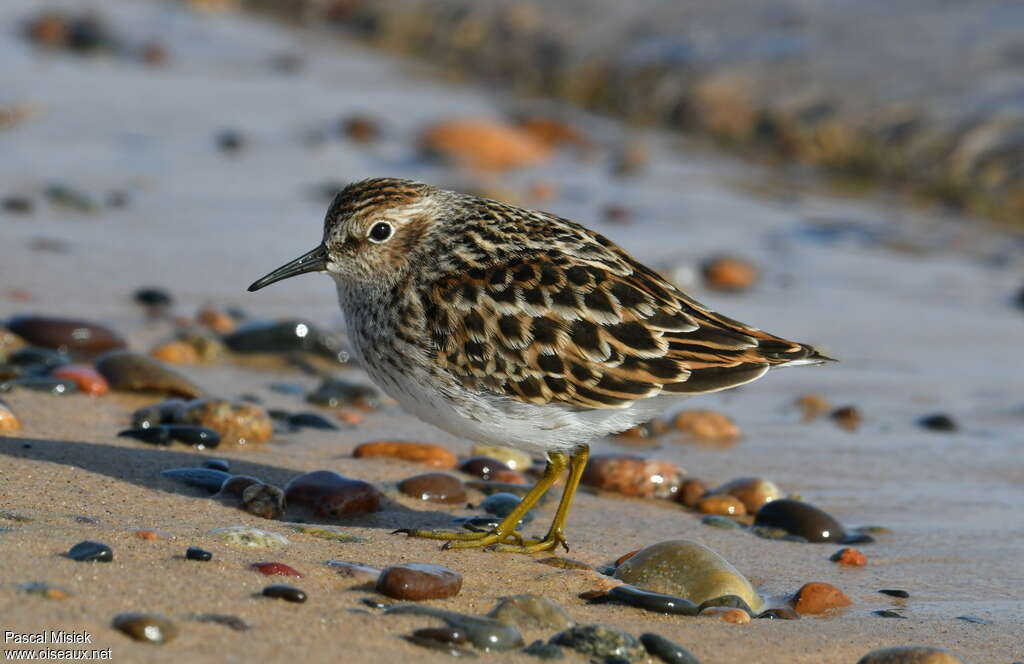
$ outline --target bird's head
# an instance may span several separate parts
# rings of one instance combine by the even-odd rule
[[[448,193],[425,184],[408,180],[385,178],[376,178],[350,184],[336,195],[325,217],[322,243],[311,251],[273,271],[252,284],[248,290],[255,291],[281,280],[310,272],[328,272],[339,284],[384,286],[401,281],[412,267],[428,257],[427,244],[441,223],[444,198]]]

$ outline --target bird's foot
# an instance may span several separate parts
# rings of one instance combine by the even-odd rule
[[[392,534],[405,534],[410,537],[441,540],[445,540],[444,549],[461,548],[480,548],[509,541],[515,544],[523,545],[524,540],[521,534],[514,530],[502,533],[500,529],[484,532],[460,532],[406,529],[399,529],[392,532]]]
[[[516,544],[500,543],[495,543],[487,549],[491,551],[513,553],[524,553],[529,554],[554,551],[560,546],[564,548],[567,553],[569,551],[569,547],[562,533],[550,533],[542,539],[538,540],[525,540]]]

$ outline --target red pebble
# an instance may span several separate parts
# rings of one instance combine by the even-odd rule
[[[87,394],[98,396],[105,394],[109,391],[109,383],[100,373],[90,366],[78,364],[70,364],[59,368],[53,371],[53,377],[72,380],[77,386],[79,390]]]
[[[249,565],[253,570],[258,571],[265,575],[272,575],[289,576],[303,578],[302,574],[293,568],[285,564],[278,562],[259,562]]]

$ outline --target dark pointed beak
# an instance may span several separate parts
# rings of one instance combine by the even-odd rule
[[[325,271],[327,259],[325,248],[321,245],[309,252],[271,272],[253,283],[248,288],[248,292],[254,292],[274,283],[288,278],[307,273]]]

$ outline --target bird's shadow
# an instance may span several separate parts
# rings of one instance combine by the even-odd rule
[[[216,450],[201,454],[160,447],[126,447],[83,441],[0,437],[0,453],[15,458],[42,461],[76,467],[146,488],[203,499],[219,500],[206,490],[163,477],[159,471],[172,468],[199,468],[205,458],[216,457]],[[332,518],[320,517],[301,507],[290,506],[282,520],[312,524],[385,529],[412,528],[453,528],[452,516],[446,512],[414,510],[386,497],[381,500],[380,510],[374,513]],[[281,487],[306,471],[232,458],[231,473],[255,477],[266,483]],[[237,501],[225,500],[227,504],[237,505]]]

